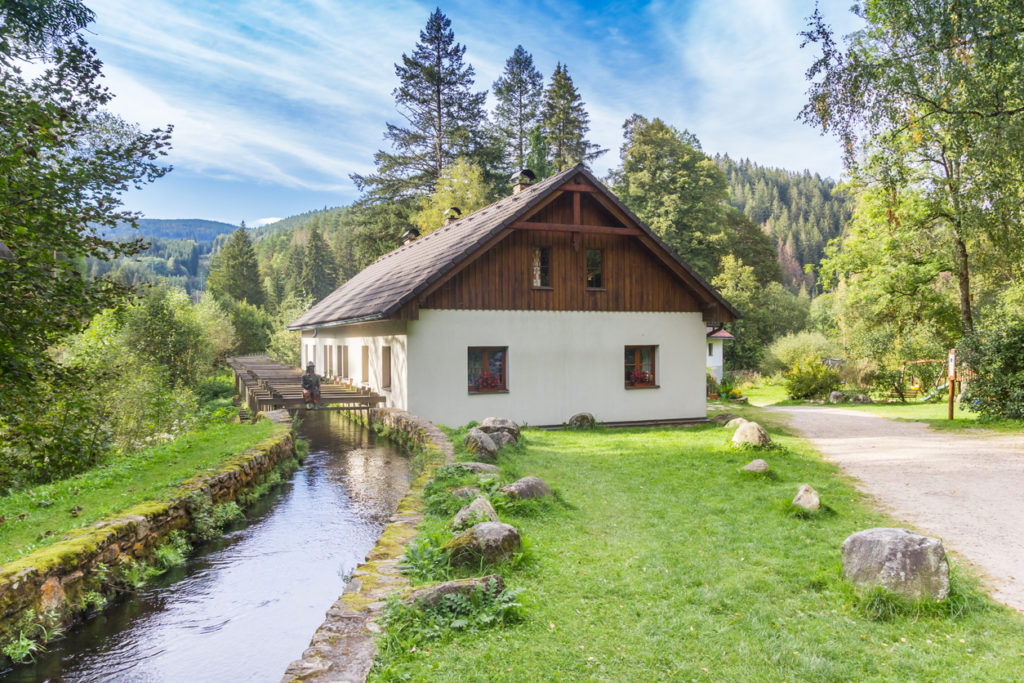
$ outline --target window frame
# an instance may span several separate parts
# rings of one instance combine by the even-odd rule
[[[370,349],[369,345],[362,345],[361,352],[361,383],[369,383],[370,379],[369,365]]]
[[[584,250],[584,280],[585,288],[589,291],[604,291],[604,268],[603,249],[599,248],[588,248]],[[594,278],[594,274],[591,269],[590,256],[597,253],[597,268],[596,272],[597,280],[596,284],[592,284]]]
[[[538,290],[549,290],[553,289],[551,275],[551,247],[547,245],[536,245],[532,247],[531,254],[530,277],[531,289]]]
[[[469,346],[467,350],[467,389],[469,394],[481,394],[508,393],[508,346]],[[499,385],[494,387],[481,387],[476,383],[469,381],[470,374],[475,367],[472,363],[471,354],[475,352],[481,352],[480,377],[489,377],[490,360],[488,354],[497,351],[501,351],[501,376]]]
[[[392,386],[392,354],[390,345],[381,346],[381,390],[390,390]]]
[[[626,389],[635,389],[658,388],[657,359],[658,345],[624,345],[624,384]],[[636,372],[641,371],[648,373],[649,379],[644,382],[629,379],[632,372]],[[646,350],[650,352],[649,370],[641,358],[641,353]],[[633,354],[632,364],[626,358],[626,354]]]

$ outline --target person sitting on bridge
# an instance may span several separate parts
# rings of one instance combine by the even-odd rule
[[[320,382],[320,378],[315,372],[315,366],[313,362],[309,362],[306,368],[306,372],[302,377],[302,387],[307,409],[317,409],[321,394]]]

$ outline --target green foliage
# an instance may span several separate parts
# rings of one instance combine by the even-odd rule
[[[170,533],[166,541],[154,549],[154,559],[155,567],[161,571],[166,571],[172,568],[183,565],[192,549],[185,533],[179,530],[175,530]]]
[[[236,343],[232,350],[236,354],[249,354],[260,353],[266,350],[271,340],[271,334],[274,324],[273,317],[263,309],[242,301],[229,300],[224,301],[223,305],[226,310],[230,320],[228,330],[233,329]]]
[[[1015,318],[1002,321],[965,338],[961,344],[962,360],[976,375],[965,383],[962,401],[967,408],[988,418],[1024,419],[1024,318]]]
[[[785,374],[785,387],[789,397],[796,400],[825,398],[831,392],[839,388],[841,380],[837,372],[824,363],[818,358],[811,356],[796,363],[789,372]]]
[[[422,235],[443,227],[449,207],[458,207],[464,216],[487,205],[490,200],[490,190],[485,182],[482,169],[460,157],[444,168],[432,194],[424,198],[420,210],[411,218],[419,227]]]
[[[127,349],[138,358],[162,366],[173,386],[193,388],[212,364],[214,351],[204,343],[203,329],[187,296],[183,291],[159,286],[150,290],[129,307],[123,319],[123,342]]]
[[[119,578],[124,587],[128,590],[135,590],[143,586],[151,579],[161,573],[158,569],[144,562],[133,558],[121,561],[119,568]]]
[[[532,55],[518,44],[513,53],[506,61],[503,73],[491,86],[496,102],[495,106],[494,121],[505,155],[507,171],[531,167],[527,164],[531,133],[538,124],[543,90],[543,77],[534,64]]]
[[[439,516],[451,516],[468,502],[451,494],[450,489],[467,485],[480,486],[479,478],[467,469],[454,464],[441,467],[437,471],[433,480],[425,486],[423,495],[425,507],[428,513]]]
[[[467,596],[456,594],[448,594],[435,606],[408,606],[397,597],[388,600],[384,613],[385,636],[377,644],[385,661],[400,653],[414,652],[436,641],[446,643],[462,633],[475,633],[483,630],[522,622],[522,607],[517,590],[507,588],[499,592],[493,584],[487,588],[479,586]],[[388,666],[376,664],[375,675],[389,676]]]
[[[773,374],[790,370],[797,362],[808,357],[817,359],[832,358],[837,358],[841,356],[841,350],[836,342],[828,339],[819,332],[807,331],[801,331],[777,338],[768,348],[762,368],[768,374]]]
[[[244,224],[233,232],[221,251],[212,258],[207,283],[207,290],[215,297],[247,303],[259,307],[266,304],[266,294],[263,289],[256,255]]]
[[[317,226],[313,224],[308,237],[302,262],[301,272],[298,283],[298,292],[303,296],[315,302],[321,300],[337,288],[338,280],[336,269],[332,253]]]
[[[864,618],[877,622],[891,622],[901,619],[959,619],[982,614],[990,609],[990,605],[976,584],[955,567],[950,569],[949,582],[949,592],[945,600],[939,601],[928,599],[913,600],[879,586],[854,592],[853,601],[856,608]]]
[[[423,532],[406,545],[404,553],[400,560],[399,569],[410,578],[411,582],[418,584],[447,580],[451,579],[452,569],[450,565],[449,553],[443,549],[444,544],[451,538],[451,533],[439,528],[428,532]]]
[[[51,640],[61,637],[64,629],[55,620],[52,614],[39,615],[32,608],[22,613],[11,632],[15,634],[10,641],[4,644],[0,651],[14,663],[25,663],[34,660],[36,653],[46,651],[45,644]]]
[[[577,163],[592,161],[607,151],[586,138],[589,128],[589,116],[585,109],[585,105],[568,72],[567,66],[559,62],[544,93],[544,98],[541,110],[541,126],[545,134],[545,142],[548,148],[550,163],[558,170],[563,170]]]
[[[208,541],[219,537],[222,529],[230,523],[243,517],[243,513],[235,500],[219,504],[213,504],[209,496],[199,491],[195,491],[186,498],[192,525],[192,530],[196,538],[201,541]]]

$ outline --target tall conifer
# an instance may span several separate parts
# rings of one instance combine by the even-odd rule
[[[571,78],[565,65],[558,63],[545,94],[542,112],[542,122],[553,165],[561,170],[580,162],[591,161],[607,151],[592,143],[586,137],[589,127],[589,118],[582,99]]]
[[[255,306],[265,306],[266,300],[255,252],[243,223],[229,238],[223,248],[212,261],[207,282],[207,290],[215,296],[226,296],[238,301],[244,301]]]
[[[299,285],[302,293],[316,301],[323,299],[337,287],[337,277],[332,250],[315,225],[310,232],[305,251]]]
[[[495,122],[508,166],[518,169],[524,168],[529,151],[531,132],[539,120],[543,91],[543,75],[535,68],[532,56],[519,44],[506,62],[503,75],[491,86],[496,99]]]

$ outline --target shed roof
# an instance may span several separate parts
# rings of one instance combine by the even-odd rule
[[[389,318],[463,261],[473,256],[478,249],[506,228],[529,213],[531,209],[577,175],[582,175],[608,198],[691,275],[701,288],[735,317],[740,316],[731,305],[625,207],[614,194],[590,173],[583,165],[579,164],[448,224],[384,255],[316,304],[289,325],[289,329],[305,329],[331,325],[348,324]]]
[[[710,339],[716,339],[731,340],[735,338],[733,335],[723,329],[708,326],[706,329],[706,336]]]

